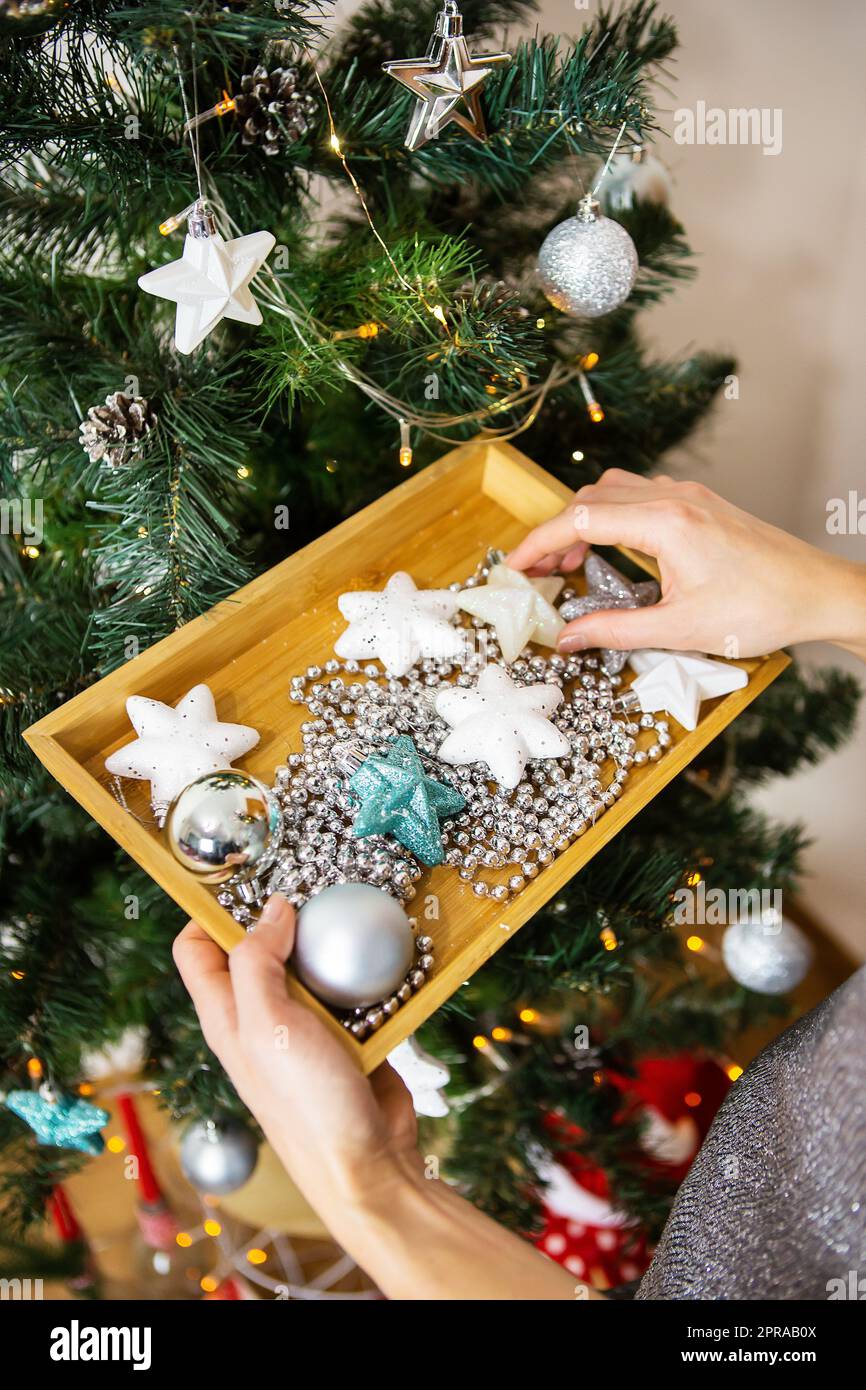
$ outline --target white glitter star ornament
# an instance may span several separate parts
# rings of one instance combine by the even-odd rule
[[[379,659],[393,676],[403,676],[419,659],[428,658],[444,661],[456,657],[466,649],[466,631],[450,623],[459,608],[459,595],[449,590],[419,590],[410,575],[398,571],[388,580],[384,590],[348,592],[338,598],[338,608],[350,625],[335,642],[334,651],[340,658],[362,660]]]
[[[554,577],[533,580],[503,564],[495,564],[490,569],[486,584],[462,591],[459,596],[461,608],[494,628],[503,658],[510,663],[517,659],[529,640],[553,648],[565,624],[552,602],[564,586],[564,579]]]
[[[200,201],[191,208],[183,253],[180,258],[139,277],[138,286],[146,292],[176,303],[175,345],[180,353],[189,355],[223,318],[254,325],[262,323],[262,313],[248,286],[276,243],[271,232],[261,231],[225,241],[216,229],[215,221]]]
[[[435,710],[453,728],[437,752],[441,760],[455,766],[478,762],[486,763],[493,778],[508,790],[518,786],[528,759],[558,757],[569,753],[570,745],[565,735],[550,722],[549,717],[563,700],[562,690],[546,683],[519,687],[501,666],[487,665],[473,688],[452,686],[436,695]]]
[[[410,1035],[388,1054],[387,1060],[403,1081],[411,1095],[416,1113],[430,1117],[441,1118],[449,1113],[450,1108],[443,1090],[450,1080],[449,1068],[421,1047],[414,1035]]]
[[[480,89],[495,67],[511,61],[511,54],[472,55],[462,34],[462,18],[455,0],[447,0],[436,18],[435,30],[424,57],[392,60],[383,64],[384,71],[418,97],[405,139],[405,144],[411,151],[437,137],[445,126],[453,122],[480,141],[487,137],[480,97]]]
[[[748,674],[737,666],[709,659],[697,653],[683,653],[660,650],[639,650],[629,654],[629,663],[638,674],[631,686],[645,714],[665,710],[690,732],[696,728],[702,700],[726,694],[748,685]]]
[[[218,721],[213,695],[207,685],[199,684],[189,691],[174,708],[154,699],[134,695],[127,700],[127,712],[138,737],[106,758],[105,767],[112,775],[150,782],[152,809],[161,825],[170,802],[196,778],[206,773],[230,768],[235,760],[259,743],[259,733],[250,727]]]

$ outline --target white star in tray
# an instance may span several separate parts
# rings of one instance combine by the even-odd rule
[[[545,684],[518,686],[501,666],[487,665],[481,673],[475,687],[469,689],[456,686],[440,691],[435,700],[436,712],[454,727],[438,750],[438,757],[449,764],[460,765],[485,761],[493,778],[508,790],[518,786],[528,759],[559,757],[569,752],[570,745],[566,736],[548,719],[563,699],[560,688]]]
[[[641,709],[648,713],[665,710],[689,731],[696,729],[702,700],[726,694],[747,685],[749,675],[738,666],[709,659],[698,653],[684,653],[650,649],[635,651],[628,655],[629,663],[638,674],[631,687],[639,699]]]
[[[449,590],[419,590],[409,574],[397,571],[388,581],[383,591],[346,592],[338,598],[338,607],[350,625],[335,642],[334,651],[343,659],[370,660],[377,657],[394,676],[403,676],[420,658],[451,659],[466,649],[466,632],[450,623],[459,606],[459,595]]]

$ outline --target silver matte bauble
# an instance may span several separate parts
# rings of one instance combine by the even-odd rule
[[[243,1186],[253,1174],[258,1160],[258,1141],[244,1125],[234,1121],[217,1122],[204,1121],[193,1124],[184,1134],[180,1146],[180,1158],[183,1171],[189,1182],[200,1191],[215,1196],[226,1195]]]
[[[552,304],[563,312],[586,318],[600,317],[621,306],[627,299],[634,284],[638,268],[637,252],[627,231],[617,222],[597,213],[597,204],[584,198],[577,215],[555,226],[543,242],[538,259],[538,269],[545,293]]]
[[[725,965],[732,976],[738,983],[756,992],[773,995],[785,993],[796,987],[805,976],[811,963],[813,952],[809,941],[797,927],[779,914],[768,914],[766,920],[758,919],[733,923],[726,929],[722,941],[722,952]]]
[[[600,170],[597,177],[599,189],[598,196],[602,209],[606,212],[628,211],[638,202],[666,205],[670,200],[671,186],[670,174],[660,160],[645,148],[639,147],[631,151],[623,151],[616,153],[602,179]]]
[[[173,854],[180,863],[207,882],[220,883],[232,878],[245,879],[259,872],[273,862],[279,845],[282,828],[282,816],[278,800],[267,786],[247,773],[229,769],[205,774],[186,787],[171,804],[166,819],[166,836]]]
[[[401,985],[413,960],[414,939],[409,921],[400,904],[389,893],[369,884],[353,882],[331,885],[307,901],[298,915],[293,960],[300,980],[321,1000],[341,1008],[365,1007],[385,999]]]

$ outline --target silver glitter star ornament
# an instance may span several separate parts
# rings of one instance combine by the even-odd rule
[[[580,201],[577,215],[556,225],[545,239],[539,252],[538,269],[544,292],[551,303],[562,312],[589,319],[600,317],[621,306],[631,293],[638,271],[638,256],[630,235],[618,222],[601,214],[594,199],[588,195]]]
[[[248,286],[276,243],[271,232],[261,231],[225,241],[217,231],[215,221],[201,202],[196,202],[190,212],[182,257],[139,277],[138,286],[147,293],[176,302],[175,345],[180,353],[189,355],[223,318],[254,325],[262,323],[262,313]]]
[[[438,135],[446,125],[453,123],[482,142],[487,136],[480,98],[480,89],[495,67],[511,60],[511,54],[474,55],[470,53],[462,31],[462,17],[454,0],[447,0],[436,19],[436,26],[425,57],[393,60],[383,64],[384,70],[416,96],[416,104],[405,139],[406,148],[415,150]]]
[[[560,608],[560,616],[568,622],[594,612],[648,606],[659,599],[659,587],[655,581],[644,581],[633,584],[597,554],[589,552],[584,563],[584,573],[587,584],[587,594],[566,601]],[[611,649],[602,649],[600,654],[603,668],[610,675],[619,674],[628,659],[628,652]]]

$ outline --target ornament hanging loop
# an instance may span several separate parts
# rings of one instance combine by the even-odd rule
[[[463,32],[463,18],[458,8],[456,0],[446,0],[444,7],[436,16],[435,29],[435,37],[452,38],[461,36]]]
[[[594,198],[592,193],[587,193],[579,200],[577,212],[576,216],[578,221],[584,224],[592,223],[598,220],[599,205],[598,201]]]

